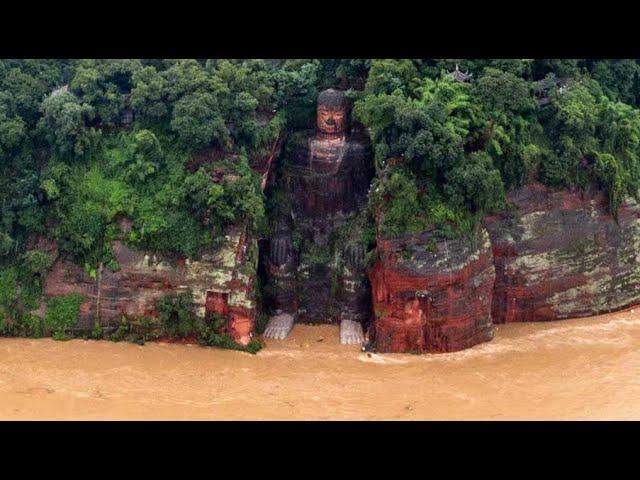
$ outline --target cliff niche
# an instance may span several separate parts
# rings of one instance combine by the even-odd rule
[[[349,131],[346,99],[343,92],[331,89],[319,93],[317,109],[317,131],[293,133],[285,146],[279,174],[272,197],[277,205],[271,216],[271,235],[269,243],[267,290],[269,297],[268,307],[271,317],[265,331],[265,337],[280,339],[285,338],[295,322],[312,323],[341,323],[341,343],[362,343],[364,336],[362,325],[367,322],[371,311],[369,286],[364,265],[364,247],[361,241],[361,222],[358,214],[363,210],[369,185],[373,174],[368,139],[363,133]]]

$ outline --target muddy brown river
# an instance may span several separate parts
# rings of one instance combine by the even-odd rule
[[[0,419],[430,419],[640,419],[640,309],[603,316],[547,323],[498,325],[495,340],[462,352],[434,355],[365,354],[352,346],[340,346],[337,326],[296,326],[287,341],[270,341],[258,355],[183,345],[150,343],[140,347],[134,344],[76,340],[59,342],[48,339],[0,339]]]

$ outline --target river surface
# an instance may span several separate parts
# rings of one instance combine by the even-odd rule
[[[340,346],[337,326],[296,326],[286,341],[267,341],[267,347],[255,356],[240,352],[172,344],[149,343],[143,346],[126,343],[75,340],[62,342],[45,339],[0,339],[0,419],[640,419],[640,309],[602,316],[545,323],[498,325],[494,340],[461,352],[433,355],[366,354],[353,346]]]

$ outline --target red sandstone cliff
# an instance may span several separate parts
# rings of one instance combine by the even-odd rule
[[[370,272],[373,295],[374,322],[370,333],[377,350],[383,352],[449,352],[463,349],[492,338],[491,306],[494,275],[490,242],[486,231],[481,230],[476,246],[466,239],[437,241],[430,232],[394,240],[379,240],[378,245],[378,261]]]
[[[396,239],[378,241],[378,260],[369,273],[372,286],[374,319],[370,334],[380,352],[445,352],[463,349],[493,338],[493,322],[549,320],[590,315],[621,309],[640,302],[640,206],[630,199],[619,209],[617,222],[607,211],[607,200],[601,192],[553,191],[539,184],[532,184],[508,194],[509,209],[485,219],[486,231],[482,229],[476,246],[465,240],[436,240],[430,232]],[[112,245],[121,269],[117,272],[103,271],[99,283],[88,277],[82,269],[63,259],[57,259],[46,281],[45,296],[77,292],[86,296],[76,330],[91,331],[97,315],[102,326],[116,328],[122,317],[156,316],[155,301],[170,291],[190,288],[194,291],[198,313],[217,312],[227,317],[229,330],[237,340],[246,343],[254,327],[256,311],[253,290],[256,267],[247,263],[246,250],[256,240],[247,238],[242,229],[235,227],[229,230],[225,245],[191,262],[176,258],[163,258],[131,249],[118,240]]]
[[[618,210],[618,222],[608,213],[606,199],[602,192],[554,191],[540,184],[531,184],[509,194],[507,200],[511,206],[505,211],[484,220],[491,239],[496,272],[492,312],[494,322],[536,321],[593,315],[621,309],[640,302],[640,206],[630,199]]]
[[[640,205],[630,198],[618,209],[617,220],[607,211],[607,199],[601,191],[555,190],[534,182],[510,193],[507,198],[508,208],[498,214],[486,217],[483,245],[477,251],[463,248],[462,240],[435,243],[426,236],[378,242],[379,259],[370,274],[374,295],[375,320],[372,333],[376,347],[383,352],[426,351],[440,352],[461,349],[491,338],[491,322],[540,321],[593,315],[622,309],[640,303]],[[431,255],[423,246],[430,241]]]
[[[240,342],[247,343],[254,328],[256,314],[253,287],[255,269],[252,264],[247,268],[243,256],[248,244],[246,236],[239,234],[227,236],[224,246],[214,251],[204,253],[200,259],[192,261],[170,257],[164,257],[132,249],[120,241],[112,242],[114,255],[120,266],[119,271],[113,272],[105,268],[95,281],[82,268],[63,258],[57,258],[45,281],[45,296],[49,297],[72,293],[81,293],[85,299],[81,307],[78,323],[73,329],[79,332],[90,332],[97,321],[108,330],[118,328],[122,318],[137,319],[142,317],[157,318],[156,301],[170,292],[188,289],[193,290],[196,313],[203,318],[206,312],[219,313],[227,319],[227,330]]]

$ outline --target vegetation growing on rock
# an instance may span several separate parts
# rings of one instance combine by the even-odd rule
[[[46,329],[51,332],[54,339],[65,339],[69,338],[70,330],[77,322],[80,306],[85,298],[79,294],[73,293],[71,294],[58,296],[48,299],[44,321]]]
[[[220,242],[227,226],[241,224],[254,236],[266,232],[266,217],[281,206],[275,194],[266,208],[258,174],[250,162],[269,153],[273,141],[284,133],[292,135],[313,127],[317,92],[331,86],[348,90],[353,116],[368,131],[373,143],[376,176],[369,194],[370,216],[377,215],[380,235],[390,237],[431,229],[448,238],[475,234],[479,219],[489,212],[505,209],[505,193],[533,180],[554,188],[604,189],[614,216],[626,195],[637,197],[640,186],[640,65],[636,60],[550,59],[425,59],[292,59],[281,61],[243,60],[0,60],[0,334],[41,336],[48,329],[61,338],[68,335],[80,301],[77,296],[50,300],[43,321],[37,318],[44,278],[55,256],[34,246],[41,237],[55,241],[59,254],[83,267],[95,280],[101,268],[119,270],[110,245],[120,234],[129,246],[190,259]],[[370,251],[375,238],[371,222],[360,230]],[[118,223],[126,216],[132,226],[122,235]],[[183,327],[168,320],[166,327],[177,336]],[[208,332],[207,343],[224,342]]]
[[[638,63],[627,60],[596,61],[588,60],[427,60],[372,60],[365,89],[356,96],[354,115],[368,127],[374,143],[378,180],[372,199],[375,207],[382,212],[382,234],[394,235],[423,229],[427,223],[443,230],[447,224],[460,234],[474,225],[481,215],[504,206],[504,192],[534,179],[553,187],[602,188],[608,193],[611,212],[615,213],[625,195],[638,196],[640,135]],[[473,74],[470,81],[458,81],[449,73],[455,69]]]

